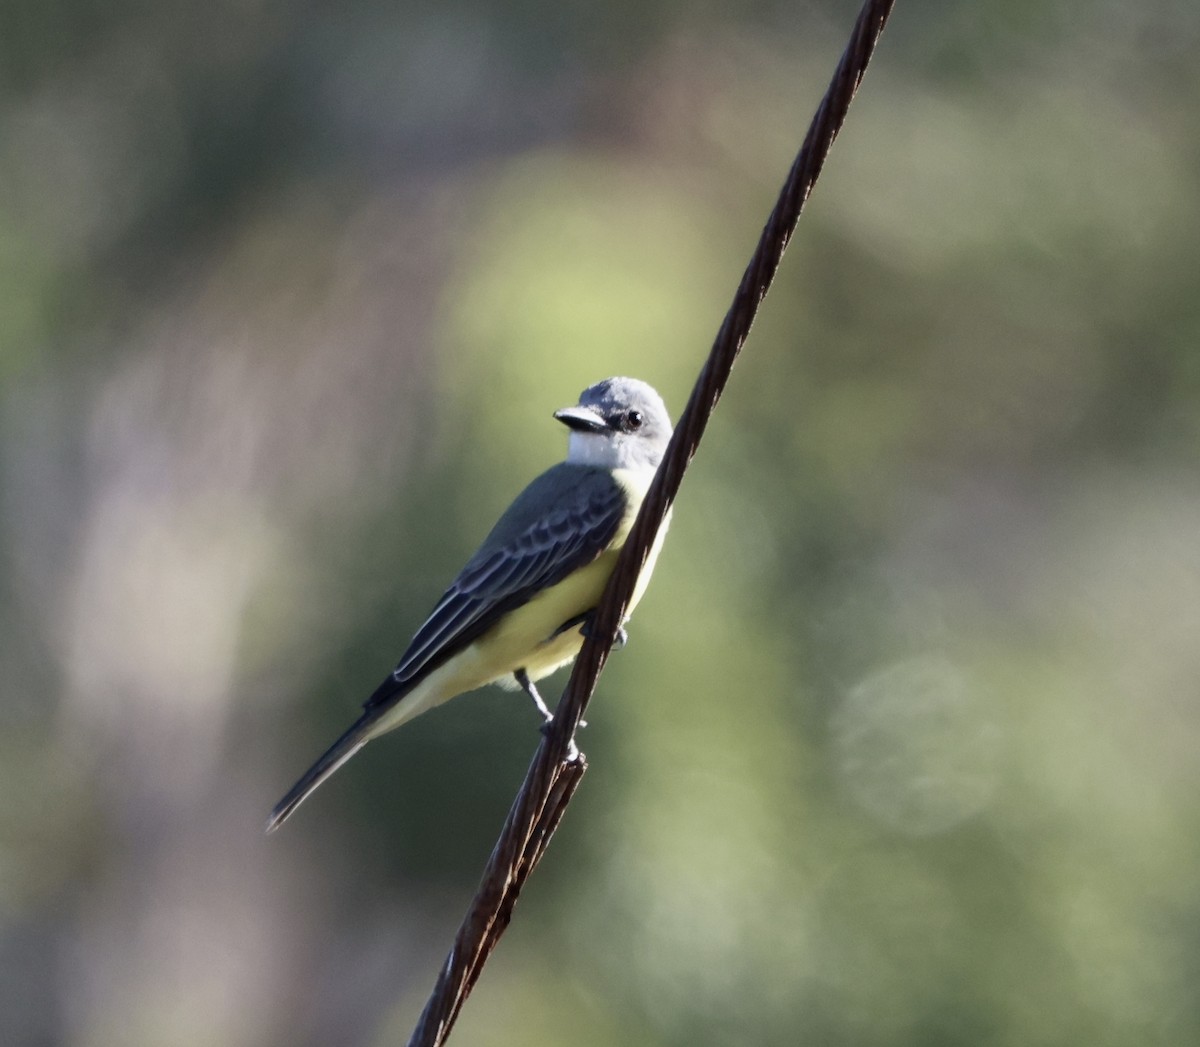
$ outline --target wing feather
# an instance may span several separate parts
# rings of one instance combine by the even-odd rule
[[[396,668],[365,704],[368,711],[388,703],[407,692],[416,681],[487,632],[502,616],[595,559],[609,546],[627,509],[626,494],[607,471],[560,465],[539,477],[520,496],[438,602],[428,619],[418,630]],[[563,469],[574,469],[576,474],[562,475]]]

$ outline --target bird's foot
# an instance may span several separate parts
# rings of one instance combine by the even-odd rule
[[[580,757],[580,752],[573,737],[568,742],[568,747],[566,755],[567,762],[574,762]],[[553,717],[541,725],[540,730],[543,736],[548,737],[553,723]],[[586,721],[581,721],[579,726],[582,727],[586,726]]]
[[[593,635],[594,617],[594,612],[590,612],[583,617],[580,630],[582,635],[586,638],[591,638]],[[613,643],[613,649],[620,649],[625,647],[628,641],[628,635],[626,630],[623,625],[618,627]]]
[[[526,670],[522,668],[516,671],[514,675],[519,685],[523,689],[533,702],[537,711],[543,720],[542,731],[545,735],[554,718],[553,713],[548,708],[533,682],[529,677]],[[580,728],[587,727],[587,722],[582,719],[579,723]]]

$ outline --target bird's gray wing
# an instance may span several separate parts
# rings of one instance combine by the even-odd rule
[[[511,506],[420,627],[394,671],[365,703],[366,710],[374,710],[401,697],[421,678],[483,635],[503,616],[598,557],[610,544],[628,507],[625,492],[606,470],[560,464],[535,479]]]

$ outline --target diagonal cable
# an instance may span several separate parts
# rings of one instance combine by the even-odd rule
[[[641,569],[724,388],[808,198],[864,74],[895,0],[865,0],[852,34],[763,231],[652,484],[595,613],[591,633],[582,648],[547,735],[540,744],[488,862],[479,886],[408,1046],[436,1047],[445,1041],[484,964],[506,928],[522,886],[541,857],[587,767],[584,755],[568,761],[568,749],[613,645]]]

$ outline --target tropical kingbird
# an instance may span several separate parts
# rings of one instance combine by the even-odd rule
[[[365,711],[287,793],[271,813],[267,831],[276,829],[314,790],[369,741],[461,693],[495,682],[525,690],[547,723],[552,717],[533,683],[573,660],[581,649],[586,629],[671,436],[672,426],[663,401],[653,388],[637,379],[609,378],[583,391],[578,404],[553,414],[570,429],[567,459],[535,478],[508,508],[414,636],[397,666],[365,703]],[[627,618],[643,595],[669,523],[669,516],[660,529],[627,608]]]

